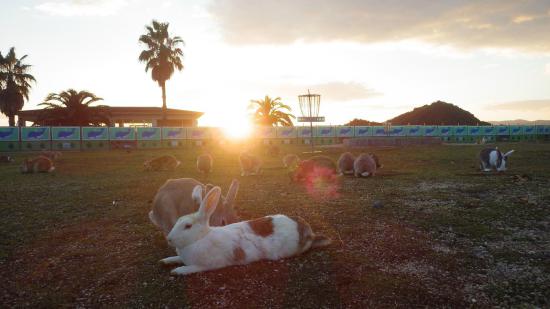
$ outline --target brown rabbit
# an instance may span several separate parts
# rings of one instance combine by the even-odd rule
[[[213,159],[211,155],[209,154],[203,154],[197,157],[197,168],[199,172],[204,174],[206,177],[212,171]]]
[[[258,156],[251,154],[247,152],[242,152],[239,157],[239,161],[241,169],[241,176],[258,175],[261,171],[262,166],[263,162],[262,161]]]
[[[173,156],[171,155],[165,155],[163,156],[157,157],[146,161],[144,162],[144,166],[145,170],[150,171],[150,170],[154,171],[167,170],[174,170],[182,163]]]
[[[307,180],[314,174],[319,171],[327,176],[336,175],[336,164],[329,157],[323,156],[313,156],[308,159],[300,161],[297,166],[293,173],[290,173],[292,180],[298,182],[302,181]]]
[[[43,156],[38,156],[38,157],[30,159],[25,159],[22,163],[20,169],[22,173],[28,173],[49,172],[47,173],[54,171],[55,168],[52,161],[48,158]]]

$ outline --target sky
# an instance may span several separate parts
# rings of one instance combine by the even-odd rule
[[[443,0],[388,1],[366,0],[281,0],[273,1],[251,0],[159,0],[0,0],[0,52],[5,53],[14,45],[19,56],[26,54],[36,80],[24,109],[34,109],[50,93],[69,89],[88,90],[103,98],[103,104],[114,106],[161,106],[161,91],[137,58],[143,47],[137,40],[153,19],[170,23],[169,33],[184,38],[184,71],[176,72],[167,83],[168,107],[206,112],[198,124],[206,126],[241,126],[246,122],[250,100],[266,96],[279,97],[299,116],[298,95],[310,92],[321,94],[320,116],[326,116],[326,124],[342,124],[354,118],[383,121],[420,106],[439,100],[455,104],[471,112],[482,120],[550,119],[550,0],[497,0],[475,1]],[[6,118],[1,116],[0,125],[7,125]]]

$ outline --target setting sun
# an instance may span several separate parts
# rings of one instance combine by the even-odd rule
[[[235,121],[223,126],[222,127],[223,132],[228,138],[233,139],[244,139],[249,137],[252,131],[251,125],[249,121],[247,120],[243,120],[241,121]]]

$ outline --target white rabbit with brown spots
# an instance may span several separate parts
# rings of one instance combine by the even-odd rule
[[[171,270],[172,275],[186,275],[194,273],[217,269],[233,265],[242,265],[265,259],[276,260],[303,253],[311,248],[326,246],[331,242],[327,237],[314,234],[309,224],[299,217],[290,217],[282,215],[272,215],[253,220],[240,222],[220,227],[210,227],[208,223],[211,215],[215,209],[221,194],[221,189],[215,186],[203,200],[198,212],[181,217],[166,238],[171,246],[176,248],[178,255],[160,260],[160,264],[186,264]]]
[[[23,173],[47,173],[54,172],[55,168],[52,160],[46,157],[42,156],[38,156],[38,157],[30,159],[25,159],[22,163],[19,170]]]

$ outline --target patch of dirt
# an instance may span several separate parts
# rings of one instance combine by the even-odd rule
[[[60,298],[79,306],[89,307],[104,303],[115,304],[130,294],[136,283],[137,275],[135,268],[140,262],[139,247],[147,245],[136,235],[130,233],[127,223],[104,219],[94,221],[90,221],[64,227],[49,235],[40,235],[36,241],[18,251],[9,259],[0,265],[0,275],[3,279],[1,301],[5,306],[43,306]]]

